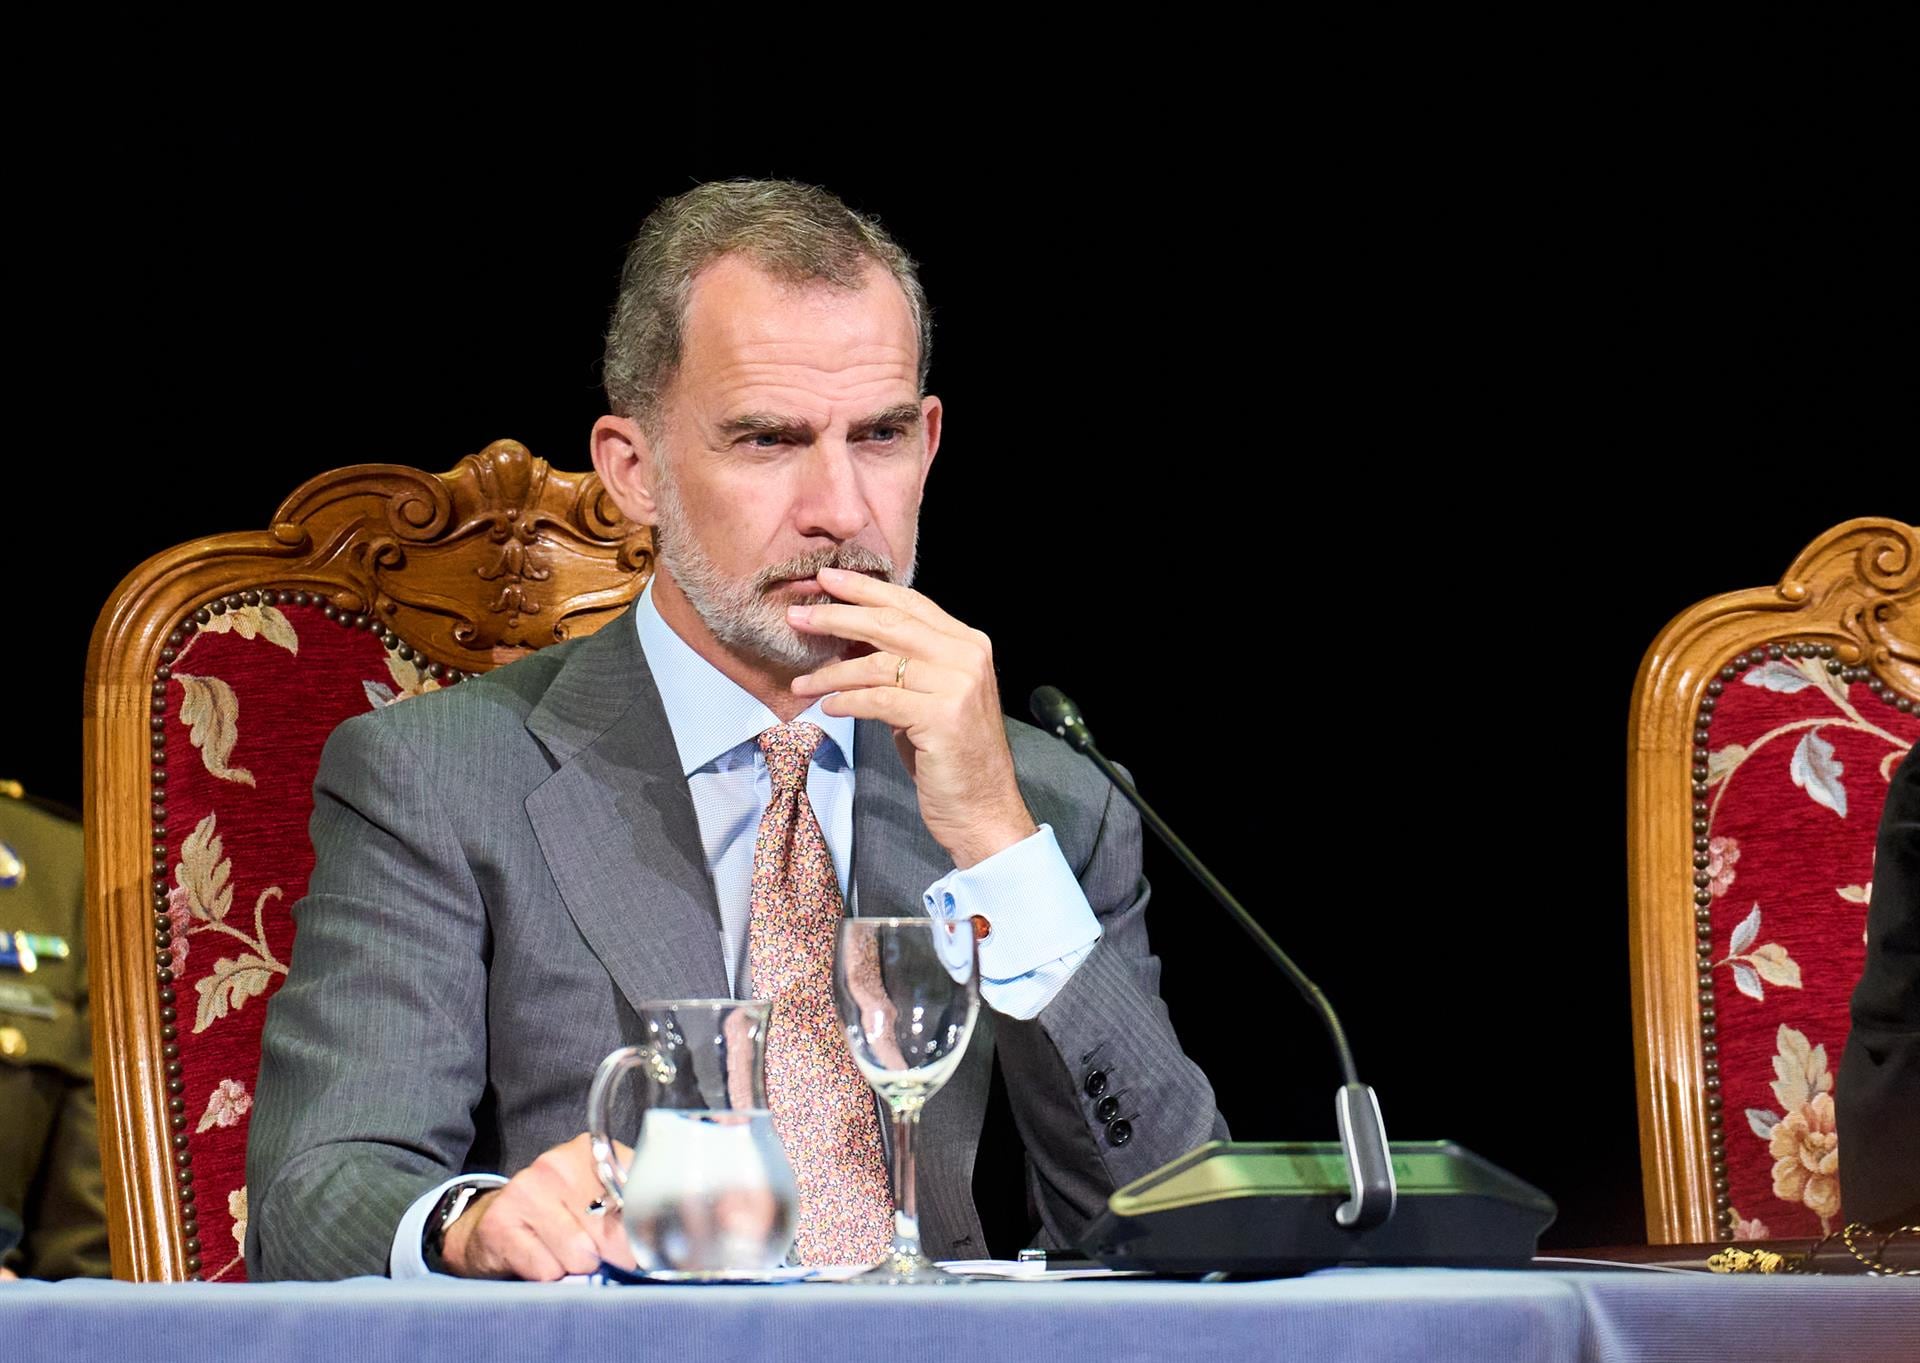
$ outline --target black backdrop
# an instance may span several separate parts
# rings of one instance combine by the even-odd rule
[[[1336,1001],[1396,1138],[1453,1137],[1535,1181],[1559,1201],[1558,1246],[1641,1237],[1624,914],[1624,740],[1629,688],[1640,655],[1667,618],[1703,595],[1774,581],[1808,539],[1853,514],[1920,516],[1904,382],[1912,361],[1884,332],[1910,271],[1882,219],[1876,179],[1729,155],[1726,130],[1598,120],[1576,139],[1478,140],[1415,120],[1359,152],[1144,140],[1117,151],[1011,141],[863,162],[639,145],[611,163],[578,127],[563,137],[299,135],[229,116],[122,128],[110,143],[23,151],[10,291],[28,360],[10,471],[15,635],[1,764],[47,794],[78,802],[80,675],[88,628],[115,581],[147,554],[203,533],[263,526],[280,497],[315,471],[361,460],[441,467],[503,435],[564,466],[584,467],[603,320],[627,238],[653,201],[703,177],[773,173],[821,181],[883,220],[921,261],[939,325],[932,379],[950,414],[922,525],[923,589],[995,635],[1009,710],[1045,681],[1077,697],[1103,743]],[[1156,848],[1148,850],[1166,998],[1238,1136],[1330,1138],[1337,1072],[1307,1012]],[[41,531],[57,505],[91,523],[70,549]]]

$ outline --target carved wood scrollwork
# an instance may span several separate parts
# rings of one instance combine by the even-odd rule
[[[636,597],[652,567],[651,533],[626,523],[595,474],[558,471],[516,442],[503,439],[439,475],[399,466],[360,466],[321,476],[294,493],[275,515],[275,536],[297,535],[312,547],[313,585],[342,609],[370,615],[453,666],[483,667],[593,629]]]
[[[1846,664],[1869,667],[1885,682],[1911,698],[1920,699],[1920,532],[1911,526],[1887,520],[1861,520],[1839,527],[1810,545],[1788,571],[1778,588],[1783,598],[1833,620],[1836,655]]]

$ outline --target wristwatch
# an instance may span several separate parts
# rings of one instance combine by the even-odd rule
[[[437,1201],[429,1212],[423,1234],[422,1248],[424,1261],[430,1272],[444,1273],[448,1270],[442,1255],[447,1232],[466,1210],[477,1195],[493,1185],[474,1183],[462,1183],[449,1188]]]

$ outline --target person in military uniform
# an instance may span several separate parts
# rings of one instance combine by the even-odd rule
[[[110,1266],[90,1050],[91,1034],[84,935],[82,830],[72,813],[25,796],[17,783],[0,781],[0,1206],[24,1221],[24,1237],[0,1264],[0,1274],[49,1279],[109,1275]]]

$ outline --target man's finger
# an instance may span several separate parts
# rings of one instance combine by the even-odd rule
[[[586,1209],[603,1190],[585,1146],[575,1142],[546,1152],[522,1173],[528,1196],[526,1217],[549,1249],[574,1272],[588,1272],[599,1263],[603,1217],[591,1215]],[[577,1266],[590,1254],[595,1262],[584,1267]]]
[[[929,660],[957,668],[964,667],[971,650],[971,643],[941,632],[896,607],[877,607],[831,603],[788,607],[788,622],[801,632],[864,642],[899,656]]]
[[[542,1247],[566,1273],[590,1273],[599,1267],[602,1257],[598,1235],[585,1224],[584,1208],[576,1211],[558,1200],[530,1199],[518,1210],[523,1223]]]
[[[877,606],[896,606],[948,635],[963,636],[971,631],[966,625],[950,615],[930,598],[913,589],[883,580],[864,573],[826,567],[819,572],[816,579],[833,596],[854,604]]]
[[[537,1281],[559,1277],[563,1271],[557,1259],[545,1248],[535,1230],[525,1223],[521,1198],[507,1196],[508,1188],[500,1188],[476,1201],[471,1216],[477,1223],[468,1228],[463,1217],[449,1237],[449,1250],[457,1236],[462,1242],[458,1271],[468,1277],[487,1278],[517,1277]]]
[[[822,708],[828,715],[880,720],[897,730],[908,730],[924,723],[931,715],[932,698],[921,693],[890,687],[869,687],[835,692],[821,701]]]
[[[513,1276],[528,1281],[553,1281],[565,1275],[567,1270],[542,1242],[533,1230],[523,1225],[516,1225],[504,1231],[497,1251],[502,1267]]]
[[[900,664],[902,655],[881,651],[858,658],[833,663],[815,672],[795,678],[790,687],[796,695],[823,695],[833,691],[902,686],[907,690],[930,694],[943,694],[965,690],[966,679],[962,674],[926,659],[908,658],[903,674]]]
[[[624,1268],[634,1268],[634,1257],[617,1207],[608,1199],[594,1160],[590,1137],[584,1132],[551,1152],[543,1171],[564,1185],[559,1195],[584,1232],[595,1242],[600,1258]],[[634,1154],[630,1146],[616,1140],[612,1143],[615,1162],[621,1168],[631,1169]],[[598,1213],[589,1209],[597,1204],[604,1209]]]
[[[580,1216],[582,1225],[596,1242],[602,1259],[623,1268],[631,1270],[635,1267],[635,1257],[623,1223],[621,1211],[609,1202],[601,1212],[581,1211]]]

